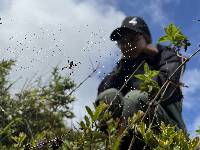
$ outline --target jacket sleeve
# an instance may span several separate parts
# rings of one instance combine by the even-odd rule
[[[118,83],[117,80],[118,82],[117,77],[116,71],[117,69],[117,65],[113,70],[112,72],[105,76],[105,77],[101,82],[99,85],[97,95],[99,95],[99,94],[107,89],[112,88],[116,88]]]
[[[158,79],[156,79],[160,87],[164,84],[179,66],[182,62],[182,59],[178,56],[174,50],[162,46],[161,49],[161,50],[157,57],[158,57],[158,68],[160,72],[158,76],[156,78]],[[164,93],[162,96],[162,103],[167,104],[169,104],[175,101],[180,101],[183,97],[182,92],[180,86],[180,79],[182,74],[183,66],[176,71],[176,73],[170,78],[170,82],[168,86],[165,86],[165,87],[161,93],[165,92]]]
[[[108,89],[113,86],[112,84],[113,76],[111,75],[107,75],[101,82],[98,87],[98,91],[97,95],[98,95],[105,90]]]

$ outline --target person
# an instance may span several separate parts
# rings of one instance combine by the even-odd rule
[[[122,22],[121,26],[113,31],[110,36],[111,40],[116,42],[122,54],[121,58],[114,68],[101,82],[98,88],[97,98],[95,101],[95,106],[98,106],[101,101],[102,101],[110,105],[109,110],[112,114],[113,118],[124,118],[126,121],[128,117],[133,116],[137,111],[141,110],[145,112],[148,106],[149,96],[147,92],[143,92],[138,89],[142,81],[134,77],[129,78],[131,74],[135,71],[135,74],[144,74],[144,64],[136,70],[136,68],[145,60],[151,70],[158,70],[159,72],[158,76],[154,77],[153,80],[157,82],[160,87],[163,85],[170,76],[183,61],[184,57],[169,47],[160,44],[152,45],[152,37],[148,27],[146,23],[143,18],[135,16],[127,16]],[[182,129],[186,132],[186,128],[182,116],[182,106],[183,96],[180,85],[179,87],[180,79],[185,69],[183,65],[170,79],[171,83],[168,85],[163,94],[162,99],[160,104],[158,104],[158,109],[155,113],[156,118],[155,120],[160,122],[162,121],[167,124],[176,125],[176,130]]]

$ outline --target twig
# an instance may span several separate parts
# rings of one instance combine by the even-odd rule
[[[135,141],[135,137],[136,138],[142,141],[142,139],[136,135],[137,127],[135,126],[134,125],[133,136],[129,145],[129,146],[128,150],[132,150],[132,146]]]
[[[91,64],[93,70],[95,70],[93,63],[90,57],[91,56],[87,56],[89,57],[89,60]]]
[[[10,84],[5,90],[7,91],[8,90],[20,79],[22,78],[20,77],[11,83]]]
[[[109,105],[105,112],[109,111],[108,110],[111,106],[113,102],[117,97],[122,90],[128,82],[133,76],[136,72],[145,62],[145,60],[143,60],[140,64],[129,77],[118,91],[113,99]],[[135,68],[135,65],[134,66]]]
[[[150,110],[151,106],[156,102],[156,100],[161,93],[162,91],[165,87],[165,86],[169,84],[172,77],[182,66],[186,64],[186,62],[187,62],[200,51],[200,47],[199,49],[197,49],[195,53],[194,53],[189,57],[184,60],[184,62],[179,65],[176,69],[165,82],[160,89],[154,98],[149,105],[141,121],[141,122],[145,120],[143,119],[145,119],[147,115]],[[158,104],[163,100],[161,99],[159,99],[157,103]],[[154,114],[155,116],[155,111]]]
[[[111,102],[108,107],[105,111],[105,113],[108,112],[109,108],[110,108],[114,100],[115,100],[119,93],[120,93],[127,83],[133,76],[136,72],[145,62],[145,60],[143,60],[140,64],[129,77],[118,91],[117,93]],[[131,144],[129,145],[129,150],[130,150],[130,148],[131,148],[134,141],[134,135],[131,140]],[[127,132],[127,129],[130,127],[127,126],[124,131],[123,134],[126,130]],[[135,65],[134,66],[135,68]]]
[[[11,83],[9,85],[5,90],[6,91],[10,89],[21,77],[20,77]],[[0,107],[1,111],[2,111],[7,114],[9,113],[4,111],[6,110],[1,106]],[[10,103],[11,103],[11,102],[10,101]]]
[[[135,140],[135,139],[134,135],[131,140],[131,142],[129,146],[128,150],[131,150],[131,148]]]
[[[83,81],[78,84],[78,86],[73,89],[67,96],[67,97],[71,95],[73,93],[86,81],[90,78],[91,78],[94,73],[98,70],[99,66],[99,63],[96,68],[86,77]]]

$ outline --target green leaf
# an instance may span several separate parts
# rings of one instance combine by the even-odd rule
[[[174,26],[171,22],[165,29],[166,35],[171,38],[173,35],[173,33],[175,29],[174,30]]]
[[[148,144],[151,148],[152,149],[156,147],[158,143],[157,144],[155,137],[154,139],[154,134],[152,129],[148,128],[146,132],[144,137],[143,137],[146,144]]]
[[[145,73],[148,73],[150,71],[149,67],[147,63],[144,64],[144,69]]]
[[[87,112],[90,116],[92,119],[93,120],[94,115],[91,109],[89,108],[91,107],[85,106]]]
[[[99,117],[102,112],[107,108],[107,105],[105,103],[101,102],[100,103],[97,107],[95,112],[94,113],[93,121],[96,121]]]
[[[133,129],[137,123],[140,122],[144,114],[144,112],[140,110],[133,115],[133,116],[128,118],[128,123]]]
[[[181,28],[177,27],[172,23],[170,23],[165,29],[164,27],[165,33],[166,35],[163,36],[159,38],[158,42],[161,43],[159,42],[164,42],[168,41],[175,47],[179,50],[182,46],[186,51],[187,49],[187,42],[185,41],[188,41],[186,36],[184,35],[183,34],[180,29]]]
[[[179,33],[176,33],[174,36],[177,41],[182,41],[187,38],[183,35]]]
[[[165,42],[170,40],[168,36],[166,35],[161,37],[160,37],[158,41],[158,43]]]
[[[149,78],[151,78],[151,79],[158,75],[159,73],[159,71],[154,70],[149,73]]]
[[[142,135],[145,136],[146,126],[146,125],[143,121],[139,126],[139,130]]]
[[[82,129],[86,129],[86,126],[84,122],[82,121],[81,120],[80,125]]]
[[[16,136],[12,137],[14,136],[10,137],[17,143],[14,145],[17,149],[18,148],[22,147],[22,143],[23,143],[27,136],[25,133],[21,132],[20,133],[18,137]]]
[[[142,74],[137,74],[139,75],[134,75],[135,77],[139,79],[144,81],[145,79],[146,81],[146,77]]]
[[[89,127],[90,125],[90,121],[88,117],[86,116],[84,117],[86,124],[86,126]]]
[[[199,129],[195,131],[197,132],[196,133],[200,134],[200,129]]]

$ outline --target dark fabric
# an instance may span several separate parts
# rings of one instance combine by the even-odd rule
[[[159,84],[160,88],[164,83],[175,70],[181,63],[181,58],[176,55],[176,52],[171,49],[166,47],[159,44],[157,46],[159,52],[156,56],[152,57],[149,56],[145,54],[141,54],[140,56],[135,59],[121,59],[111,73],[110,73],[103,79],[98,88],[98,94],[107,89],[111,88],[115,88],[119,90],[128,78],[134,71],[143,60],[145,60],[148,64],[150,68],[151,69],[160,71],[159,75],[153,79]],[[176,87],[176,85],[174,84],[170,84],[167,89],[164,95],[163,96],[163,100],[162,105],[167,105],[173,102],[177,101],[181,101],[183,97],[180,87]],[[139,89],[139,85],[140,85],[142,81],[134,77],[126,84],[126,85],[121,91],[123,95],[125,95],[131,90],[135,89]],[[173,75],[172,80],[175,83],[179,83],[180,76],[181,72],[181,69],[180,69]],[[135,74],[139,74],[144,73],[143,66],[142,66],[137,70]],[[174,90],[175,87],[175,92]]]

